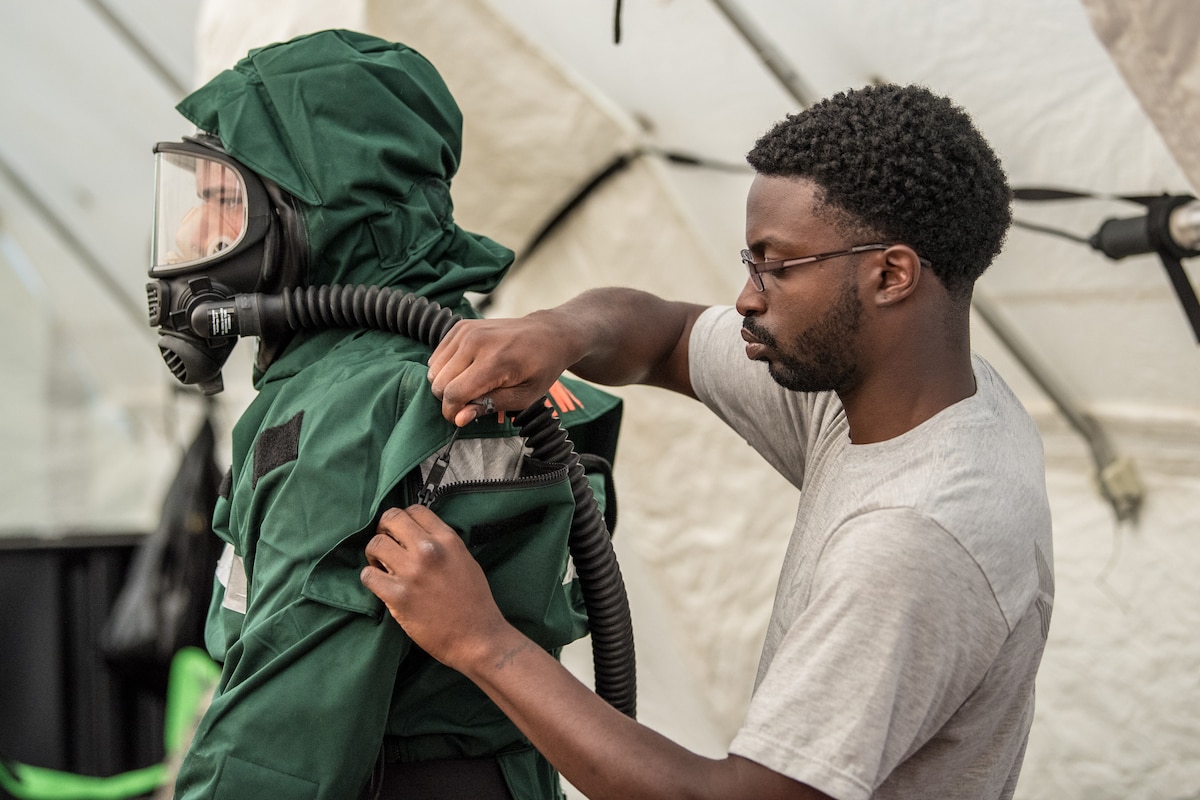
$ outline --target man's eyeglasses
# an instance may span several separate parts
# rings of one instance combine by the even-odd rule
[[[844,250],[788,259],[770,261],[754,262],[751,250],[741,250],[741,258],[748,270],[750,278],[756,289],[762,293],[765,289],[762,274],[792,267],[871,251],[887,249],[891,245],[881,244],[866,244],[852,247]],[[927,268],[931,265],[926,259],[920,259],[921,264]]]

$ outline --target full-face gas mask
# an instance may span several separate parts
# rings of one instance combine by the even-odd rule
[[[303,281],[307,253],[302,221],[292,197],[274,183],[255,174],[225,152],[216,136],[198,135],[173,143],[156,144],[156,183],[150,278],[147,288],[150,325],[160,327],[159,349],[171,372],[184,384],[196,384],[206,396],[222,391],[221,370],[240,334],[223,328],[220,316],[207,310],[238,295],[279,292]]]

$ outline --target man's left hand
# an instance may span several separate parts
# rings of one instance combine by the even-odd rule
[[[477,659],[486,657],[488,645],[507,625],[494,600],[483,572],[456,532],[425,506],[415,505],[406,509],[392,508],[384,512],[374,536],[365,550],[369,564],[359,575],[363,585],[383,601],[391,614],[416,644],[440,662],[462,671]]]

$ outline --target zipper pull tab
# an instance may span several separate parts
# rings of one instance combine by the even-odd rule
[[[455,427],[451,438],[445,448],[431,467],[424,485],[417,495],[417,503],[429,507],[433,500],[434,493],[442,481],[449,464],[451,451],[463,428]]]

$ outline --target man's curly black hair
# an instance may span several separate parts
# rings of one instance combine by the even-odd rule
[[[1010,192],[1003,166],[963,109],[923,87],[888,84],[839,93],[783,120],[758,140],[746,159],[760,175],[808,178],[822,189],[825,203],[854,219],[851,232],[878,235],[887,243],[906,243],[928,262],[951,296],[961,301],[970,299],[974,283],[999,253],[1011,221]]]

